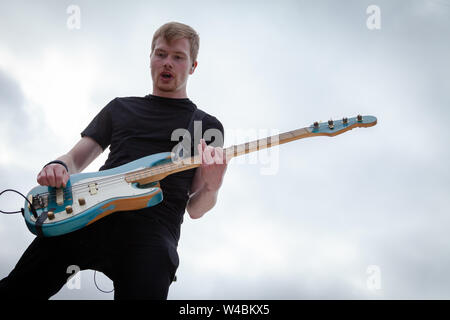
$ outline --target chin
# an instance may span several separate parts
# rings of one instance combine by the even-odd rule
[[[158,86],[157,89],[162,92],[170,93],[174,93],[176,92],[176,88],[170,87]]]

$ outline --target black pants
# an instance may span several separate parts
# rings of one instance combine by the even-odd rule
[[[156,220],[138,212],[117,212],[96,222],[89,226],[71,233],[56,237],[43,238],[38,237],[32,242],[10,274],[0,281],[0,299],[8,298],[27,297],[35,299],[48,299],[59,291],[66,283],[72,272],[68,267],[74,265],[81,270],[90,269],[101,271],[114,282],[114,299],[155,299],[162,300],[167,299],[168,291],[179,263],[175,241],[166,228]]]

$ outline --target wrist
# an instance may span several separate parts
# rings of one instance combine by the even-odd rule
[[[45,165],[44,165],[43,169],[44,168],[49,165],[52,164],[59,164],[63,166],[66,170],[68,173],[69,171],[68,167],[66,163],[60,160],[54,160],[52,161],[51,161]]]
[[[217,193],[218,189],[215,188],[205,183],[202,189],[202,192],[205,193],[210,193],[212,194]]]

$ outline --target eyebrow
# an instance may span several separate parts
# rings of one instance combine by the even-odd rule
[[[173,53],[178,54],[180,54],[186,56],[188,55],[184,52],[180,51],[177,51]],[[156,47],[155,52],[158,51],[167,52],[167,50],[161,48],[157,48]]]

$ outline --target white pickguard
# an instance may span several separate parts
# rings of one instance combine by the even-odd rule
[[[72,185],[72,194],[73,198],[72,213],[68,213],[64,210],[59,212],[54,212],[55,217],[52,220],[46,219],[43,224],[58,222],[77,215],[99,204],[108,200],[117,199],[120,194],[120,198],[133,197],[149,193],[157,188],[150,188],[142,189],[134,187],[131,183],[126,182],[124,178],[114,178],[114,176],[109,177],[97,177],[84,179],[77,182]],[[93,194],[90,190],[89,185],[97,182],[97,191]],[[78,200],[82,197],[85,201],[85,205],[80,205]]]

